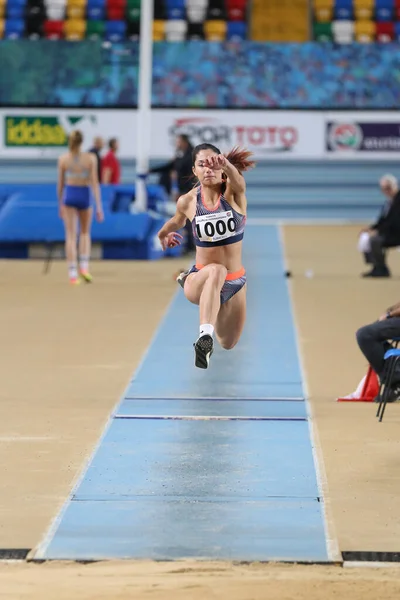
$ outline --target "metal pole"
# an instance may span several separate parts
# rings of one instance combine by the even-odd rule
[[[153,31],[153,0],[141,0],[140,37],[139,68],[138,106],[136,128],[137,140],[137,165],[136,194],[135,207],[136,211],[142,212],[147,210],[147,200],[146,177],[148,173],[150,150],[151,120],[152,67]]]

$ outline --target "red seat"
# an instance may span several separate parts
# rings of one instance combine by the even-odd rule
[[[125,19],[126,6],[127,2],[126,0],[107,0],[106,9],[107,20],[114,21],[124,21]]]
[[[393,41],[395,36],[394,27],[394,22],[376,22],[376,37],[377,41],[382,42],[389,42]]]
[[[400,20],[400,0],[395,0],[395,16],[397,20]]]
[[[241,8],[237,7],[230,7],[232,8],[228,8],[227,12],[229,21],[245,21],[246,17],[245,10]]]
[[[50,39],[62,39],[63,35],[64,21],[59,20],[57,21],[48,20],[44,22],[44,34],[45,38]]]

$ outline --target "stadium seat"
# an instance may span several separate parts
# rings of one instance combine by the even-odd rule
[[[207,41],[222,41],[226,40],[227,26],[226,21],[220,20],[209,20],[204,23],[204,28]]]
[[[353,39],[354,29],[354,21],[344,21],[338,20],[332,22],[332,26],[333,38],[336,43],[343,44],[347,44],[352,43]]]
[[[375,37],[376,27],[376,23],[373,21],[366,20],[364,21],[355,21],[355,37],[357,42],[362,43],[370,43],[374,41]]]
[[[51,4],[45,1],[47,18],[50,21],[60,21],[64,19],[65,13],[66,4],[66,0],[61,0],[57,1],[51,0]]]
[[[66,12],[68,19],[83,19],[86,15],[86,0],[67,0]]]
[[[163,41],[165,38],[165,21],[159,20],[154,20],[153,25],[153,40],[156,41]]]
[[[396,22],[395,24],[394,22],[395,40],[399,42],[400,40],[400,22]]]
[[[25,24],[23,19],[7,19],[5,22],[4,34],[4,38],[9,39],[19,39],[23,37],[25,28]]]
[[[187,11],[187,19],[189,23],[202,23],[205,21],[207,9],[206,8],[200,7],[196,7],[192,8],[188,8]]]
[[[128,21],[140,21],[140,0],[129,0],[127,1],[126,12],[126,17]]]
[[[133,41],[137,41],[139,39],[140,35],[140,21],[138,20],[129,20],[127,23],[127,29],[126,36],[129,40]]]
[[[87,22],[83,19],[69,19],[64,22],[64,35],[65,39],[71,41],[80,40],[84,39],[86,31],[86,26]]]
[[[125,21],[126,5],[126,0],[106,0],[106,16],[107,20],[112,21]]]
[[[333,39],[332,26],[332,22],[320,22],[318,23],[314,23],[313,36],[315,41],[322,42],[331,42]]]
[[[376,38],[378,42],[385,43],[391,42],[395,39],[394,22],[377,22],[376,27]]]
[[[246,10],[247,0],[226,0],[227,13],[227,17],[229,21],[239,21],[246,22]]]
[[[213,20],[226,20],[227,17],[224,0],[209,0],[209,2],[206,14],[206,18],[208,21]]]
[[[44,29],[43,28],[44,24],[44,20],[42,16],[31,16],[26,18],[25,25],[25,36],[29,39],[33,40],[42,38],[44,33]]]
[[[376,21],[388,22],[392,20],[394,14],[395,4],[394,0],[376,0],[376,6],[375,15]]]
[[[110,42],[120,42],[124,40],[126,36],[127,25],[125,21],[121,20],[122,21],[106,21],[105,26],[105,39]]]
[[[227,31],[226,36],[228,40],[245,40],[247,33],[247,27],[245,22],[237,21],[229,21],[227,25]]]
[[[25,10],[26,0],[7,0],[6,11],[7,19],[14,20],[24,19],[25,15]]]
[[[105,35],[105,22],[100,20],[96,21],[97,20],[89,20],[87,23],[86,34],[86,38],[92,40],[96,40],[103,39]]]
[[[316,21],[321,22],[331,22],[333,18],[333,8],[334,4],[333,0],[314,0],[314,16]]]
[[[0,39],[2,39],[4,35],[5,23],[4,19],[1,18],[0,21]]]
[[[352,19],[353,15],[353,0],[335,0],[334,11],[334,20],[348,20]]]
[[[154,0],[154,21],[162,21],[166,19],[166,12],[165,7],[164,0]]]
[[[395,9],[394,7],[395,14],[395,18],[398,20],[400,20],[400,0],[395,0]]]
[[[184,41],[186,38],[186,36],[188,25],[186,20],[177,20],[173,19],[166,22],[165,26],[165,30],[166,36],[167,41]]]
[[[185,0],[165,0],[166,4],[166,11],[168,20],[184,20],[186,16],[185,5]]]
[[[0,19],[3,19],[5,15],[6,11],[6,0],[0,0]],[[3,28],[4,30],[4,27]]]
[[[203,40],[205,39],[205,35],[203,23],[193,23],[189,22],[188,24],[187,37],[188,40]]]
[[[354,0],[354,15],[356,20],[372,20],[374,12],[374,4],[375,0]]]
[[[43,0],[27,0],[26,7],[25,6],[26,14],[26,18],[32,18],[37,17],[43,20],[46,18],[46,9]]]
[[[100,21],[105,19],[106,9],[106,5],[105,0],[88,0],[86,10],[87,20]]]
[[[44,24],[44,34],[47,39],[62,39],[63,35],[63,20],[46,20]]]

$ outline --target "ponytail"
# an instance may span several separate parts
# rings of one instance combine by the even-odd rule
[[[242,174],[242,173],[251,169],[255,167],[255,161],[249,159],[253,154],[252,152],[245,149],[242,149],[237,146],[236,145],[229,153],[225,154],[226,159]]]
[[[69,149],[72,151],[76,151],[81,145],[83,141],[83,136],[80,130],[74,130],[70,135],[68,141]]]

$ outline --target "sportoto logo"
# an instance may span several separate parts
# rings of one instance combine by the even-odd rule
[[[330,149],[340,151],[352,151],[357,150],[360,148],[363,138],[362,130],[357,124],[347,123],[340,123],[338,124],[331,124],[329,131],[329,143]]]
[[[297,144],[299,139],[298,129],[294,126],[262,125],[227,124],[215,118],[193,117],[175,119],[169,130],[171,143],[173,146],[175,136],[181,134],[187,134],[193,144],[208,143],[227,147],[236,145],[248,147],[259,152],[283,152],[292,151]]]

